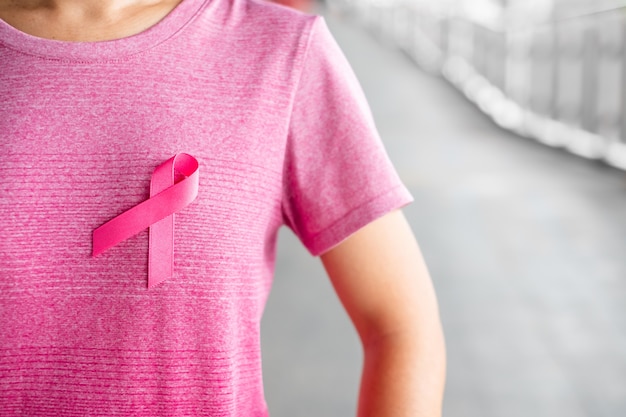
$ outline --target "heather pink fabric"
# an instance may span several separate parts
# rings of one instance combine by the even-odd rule
[[[165,18],[143,33],[121,39],[96,43],[63,42],[31,37],[0,21],[0,416],[267,416],[261,377],[260,320],[273,277],[277,231],[283,224],[290,226],[313,255],[320,255],[372,220],[412,200],[389,162],[358,83],[321,17],[309,16],[275,5],[254,0],[185,0]],[[175,214],[172,277],[147,289],[149,232],[147,228],[92,258],[92,232],[103,224],[151,198],[151,176],[156,168],[178,153],[188,153],[198,161],[199,180],[196,199]]]

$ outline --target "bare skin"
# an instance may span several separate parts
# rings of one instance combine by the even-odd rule
[[[12,26],[21,31],[37,37],[63,41],[78,41],[89,42],[102,41],[123,38],[142,32],[161,20],[181,2],[180,0],[25,0],[0,0],[0,18]]]
[[[413,233],[401,210],[386,215],[364,227],[321,257],[325,268],[337,293],[359,334],[364,351],[364,363],[359,400],[358,417],[430,417],[441,416],[446,366],[445,346],[436,297],[430,277]]]
[[[445,347],[436,298],[431,280],[414,235],[401,211],[394,211],[367,225],[340,244],[320,257],[338,295],[360,336],[364,351],[364,364],[359,401],[358,417],[441,417],[446,365]],[[157,23],[179,4],[181,0],[0,0],[0,18],[21,31],[38,37],[66,41],[99,41],[123,38],[141,32]]]

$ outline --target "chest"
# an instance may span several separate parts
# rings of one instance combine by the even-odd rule
[[[5,72],[0,87],[0,153],[4,156],[0,166],[0,208],[3,214],[0,221],[0,251],[11,249],[15,256],[5,260],[17,268],[25,267],[24,260],[34,247],[46,247],[51,255],[42,260],[51,269],[61,259],[86,268],[84,259],[90,255],[92,230],[149,197],[150,178],[154,168],[178,152],[189,153],[199,160],[200,184],[197,199],[176,217],[175,236],[176,259],[198,262],[206,268],[206,258],[218,265],[226,259],[262,259],[267,241],[281,221],[282,169],[288,114],[284,105],[263,89],[250,89],[243,76],[226,79],[217,64],[210,72],[191,67],[172,76],[170,63],[149,69],[131,62],[95,70],[74,65],[47,71],[46,78],[34,72]],[[146,231],[121,245],[108,256],[121,259],[138,268],[144,268],[148,240]],[[137,270],[137,276],[143,276],[143,270]]]

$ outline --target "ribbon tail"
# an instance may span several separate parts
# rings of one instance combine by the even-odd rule
[[[155,223],[150,226],[149,235],[148,289],[164,281],[172,277],[173,271],[174,231],[174,213]],[[151,198],[173,185],[175,178],[175,169],[176,155],[166,161],[155,169],[151,178],[150,195]]]
[[[174,249],[174,214],[165,218],[150,226],[149,233],[149,253],[148,276],[148,288],[154,287],[167,279],[171,278],[173,274]]]

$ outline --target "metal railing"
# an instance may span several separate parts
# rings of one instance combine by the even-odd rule
[[[492,19],[478,19],[459,12],[452,7],[433,6],[433,2],[414,0],[328,0],[331,5],[354,13],[369,26],[390,38],[426,70],[439,72],[461,90],[499,125],[552,146],[561,147],[584,157],[603,160],[616,167],[626,170],[626,2],[617,1],[602,9],[589,9],[577,14],[568,14],[558,10],[545,18],[532,21],[516,20],[514,15]]]

